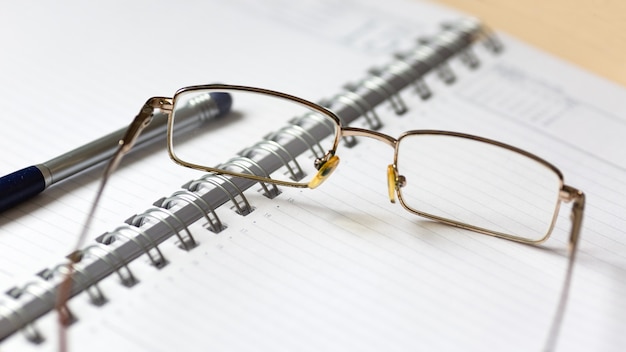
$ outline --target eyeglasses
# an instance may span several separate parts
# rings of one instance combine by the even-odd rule
[[[546,240],[552,232],[561,202],[572,202],[572,225],[569,241],[569,260],[559,305],[549,334],[548,345],[554,346],[565,308],[582,221],[585,198],[581,191],[564,184],[561,172],[550,163],[528,152],[497,141],[461,133],[431,130],[408,131],[396,138],[372,130],[342,125],[341,119],[328,108],[291,95],[259,88],[227,85],[206,85],[183,88],[176,92],[173,98],[155,97],[148,100],[132,123],[106,170],[91,215],[95,209],[107,180],[122,158],[132,147],[140,133],[150,122],[156,109],[168,113],[167,145],[170,157],[179,165],[211,173],[236,177],[267,184],[306,188],[316,188],[328,178],[339,165],[338,147],[341,140],[356,137],[368,137],[383,142],[395,150],[393,159],[387,170],[388,194],[391,202],[397,201],[411,213],[458,227],[527,244],[537,244]],[[190,126],[189,119],[190,110],[212,121],[202,127]],[[289,125],[268,135],[259,134],[283,123],[290,119]],[[222,118],[214,118],[230,109],[231,100],[234,108]],[[89,228],[90,215],[81,238]]]

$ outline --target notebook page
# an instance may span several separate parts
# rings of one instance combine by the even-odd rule
[[[445,11],[430,9],[431,17],[419,22],[396,21],[396,14],[380,18],[365,4],[354,10],[345,1],[303,2],[298,6],[279,2],[256,7],[245,1],[231,1],[228,5],[212,3],[201,5],[191,2],[174,8],[150,2],[140,2],[130,6],[120,1],[95,7],[72,1],[61,7],[44,4],[14,4],[2,13],[2,38],[7,54],[1,58],[3,109],[7,118],[0,134],[7,151],[0,166],[0,174],[4,175],[30,165],[48,160],[128,124],[148,97],[156,95],[171,95],[182,86],[219,82],[259,86],[280,90],[316,100],[360,74],[378,60],[386,59],[392,50],[413,45],[414,37],[425,29],[436,30],[435,22]],[[4,292],[19,282],[28,281],[33,274],[55,263],[72,251],[85,211],[91,203],[100,171],[95,170],[57,185],[34,200],[0,215],[0,290]],[[175,165],[167,158],[164,141],[127,158],[106,191],[103,203],[90,233],[91,238],[110,230],[132,215],[145,210],[151,203],[198,174]],[[283,49],[285,41],[291,43],[288,50]],[[280,8],[280,13],[269,10]],[[332,10],[335,16],[327,16]]]
[[[286,190],[272,202],[252,193],[250,199],[258,208],[243,219],[230,211],[223,214],[230,228],[218,236],[209,235],[196,223],[194,233],[200,234],[201,250],[181,254],[174,246],[162,248],[173,263],[159,272],[138,263],[134,266],[143,282],[129,291],[110,281],[102,288],[115,298],[106,309],[94,309],[78,299],[77,308],[90,319],[72,328],[77,344],[103,337],[108,347],[127,347],[149,350],[170,350],[178,346],[221,349],[348,350],[539,350],[555,304],[565,263],[563,250],[569,224],[565,213],[559,221],[555,238],[542,247],[524,246],[419,220],[385,200],[384,168],[392,154],[384,146],[364,140],[358,148],[341,150],[342,164],[330,180],[315,191]],[[621,258],[600,253],[594,242],[603,236],[588,227],[616,219],[591,205],[603,203],[590,200],[573,294],[560,347],[564,350],[588,349],[617,350],[622,343],[621,335],[609,332],[621,326],[620,316],[613,313],[614,305],[586,299],[598,295],[619,305],[610,275],[602,275],[607,268],[619,268]],[[520,126],[472,107],[477,101],[462,101],[475,79],[491,75],[490,70],[467,75],[467,82],[440,90],[430,103],[423,105],[405,94],[406,102],[422,112],[398,118],[384,112],[385,131],[392,131],[404,123],[451,129],[473,129],[477,123],[485,135],[507,132],[505,138],[529,139],[515,135]],[[603,162],[576,154],[570,158],[563,157],[565,177],[583,183],[581,172],[569,173],[579,162],[600,168]],[[534,136],[532,145],[551,155],[566,155],[572,149],[553,138]],[[470,120],[454,118],[461,111],[472,111]],[[590,333],[582,337],[575,332],[583,327]],[[500,58],[490,63],[494,67],[503,63]],[[588,321],[601,325],[591,330]],[[520,44],[507,40],[507,48]],[[459,103],[450,105],[450,97]]]
[[[169,350],[181,346],[194,350],[210,348],[225,350],[275,349],[292,350],[540,350],[554,308],[565,264],[565,242],[569,225],[566,205],[562,211],[553,239],[541,247],[525,246],[420,220],[387,201],[384,167],[391,162],[391,149],[369,140],[352,149],[341,148],[342,165],[324,185],[315,191],[285,189],[277,199],[269,201],[251,191],[250,199],[257,209],[245,218],[221,208],[220,215],[230,227],[218,237],[193,224],[202,247],[184,254],[172,244],[161,246],[172,263],[159,272],[139,260],[131,266],[142,282],[132,289],[120,287],[113,277],[100,285],[111,299],[105,308],[93,308],[80,296],[71,305],[83,318],[72,328],[71,337],[77,348],[87,343],[91,349],[123,347],[144,350]],[[383,132],[395,135],[406,129],[437,128],[474,133],[523,147],[555,163],[563,171],[566,181],[589,194],[580,253],[559,350],[620,350],[624,347],[623,326],[624,223],[623,162],[618,151],[624,142],[611,137],[623,122],[623,89],[600,80],[505,37],[506,54],[486,61],[481,69],[473,73],[456,66],[459,84],[447,87],[428,77],[436,95],[427,103],[420,102],[409,92],[402,93],[412,112],[402,117],[393,116],[386,105],[377,110],[386,123]],[[586,125],[588,114],[610,126],[603,134],[603,124]],[[53,328],[52,316],[38,323],[45,331]],[[591,126],[600,137],[584,138]],[[362,77],[358,72],[342,81]],[[22,346],[18,337],[9,342]]]

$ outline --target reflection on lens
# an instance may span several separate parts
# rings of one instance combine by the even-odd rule
[[[468,225],[475,230],[484,231],[506,236],[512,236],[529,241],[539,241],[549,234],[558,211],[559,193],[562,183],[562,176],[548,164],[511,147],[498,145],[460,135],[415,133],[403,136],[398,143],[397,167],[399,173],[405,176],[407,185],[401,189],[401,200],[408,209],[426,216],[463,225]]]
[[[329,116],[302,103],[274,95],[235,89],[218,90],[214,89],[195,89],[187,91],[179,92],[175,97],[174,109],[172,119],[173,136],[171,140],[172,151],[178,161],[189,164],[217,169],[217,172],[226,171],[242,174],[250,174],[281,181],[306,185],[316,173],[315,160],[333,148],[338,129],[337,123]],[[215,105],[206,98],[211,94],[228,93],[232,98],[232,107],[230,113],[223,117],[208,122],[189,131],[188,115],[196,113],[208,117]],[[284,126],[290,120],[295,121],[290,125]],[[186,129],[186,133],[179,133]],[[270,131],[275,132],[267,136]]]

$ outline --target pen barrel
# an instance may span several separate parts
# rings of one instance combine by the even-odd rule
[[[42,192],[45,188],[45,178],[41,170],[36,166],[31,166],[6,175],[0,178],[0,212],[12,207],[13,206]]]
[[[116,151],[120,141],[128,129],[125,127],[100,138],[86,145],[82,146],[39,165],[44,169],[46,187],[110,159]],[[212,118],[217,117],[227,112],[216,108],[209,112],[202,106],[184,107],[177,114],[177,120],[180,128],[177,128],[177,133],[183,133],[199,126]],[[165,141],[167,128],[168,117],[166,113],[159,112],[154,114],[151,122],[139,136],[135,144],[135,149],[146,142],[159,138]]]
[[[46,187],[51,185],[100,163],[109,160],[115,152],[127,129],[128,128],[122,128],[98,139],[88,144],[75,149],[48,161],[42,164],[48,171],[49,176],[46,180]],[[136,143],[137,146],[155,138],[161,136],[165,139],[165,132],[167,128],[167,115],[162,113],[156,113],[151,123],[143,132],[139,137]]]
[[[0,212],[7,209],[36,195],[44,190],[49,186],[64,179],[108,160],[112,157],[119,147],[119,141],[123,139],[127,128],[122,128],[81,147],[75,149],[44,163],[22,169],[0,178]],[[200,104],[191,105],[180,107],[177,111],[178,128],[176,134],[191,130],[214,118],[226,115],[230,109],[232,101],[230,96],[226,94],[212,94]],[[159,138],[166,141],[166,133],[168,126],[168,113],[157,112],[153,116],[151,122],[143,131],[136,141],[137,146]]]

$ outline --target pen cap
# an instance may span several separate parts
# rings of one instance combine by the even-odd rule
[[[43,175],[39,168],[35,166],[30,166],[7,175],[0,178],[0,211],[3,211],[19,203],[36,195],[45,189],[45,180]]]
[[[231,110],[232,104],[232,97],[229,93],[223,92],[214,92],[209,94],[211,99],[215,102],[218,111],[215,117],[220,117],[225,115]]]

